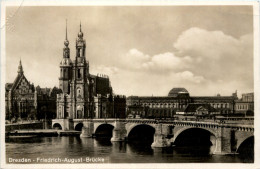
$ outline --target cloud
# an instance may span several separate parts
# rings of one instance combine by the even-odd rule
[[[188,82],[196,83],[198,84],[206,80],[204,78],[203,76],[195,76],[192,72],[188,71],[185,71],[183,72],[178,73],[177,72],[176,77]]]
[[[238,53],[233,49],[237,49],[240,44],[239,40],[234,38],[231,36],[225,34],[221,31],[209,31],[195,27],[194,27],[185,31],[179,36],[177,41],[174,43],[174,47],[181,52],[184,53],[190,52],[197,56],[206,58],[210,58],[216,60],[223,56],[223,54],[229,54],[234,52]]]
[[[119,69],[116,67],[110,66],[100,65],[96,66],[98,65],[94,65],[90,67],[90,70],[91,74],[97,75],[98,74],[102,74],[110,76],[112,76],[116,74],[117,74]]]
[[[180,70],[184,70],[192,61],[192,60],[189,56],[181,57],[176,56],[175,54],[171,52],[167,52],[151,56],[147,54],[145,54],[137,49],[134,48],[129,50],[126,54],[121,56],[119,60],[121,62],[117,65],[122,68],[127,69],[134,71],[146,71],[152,73],[169,73],[172,71]]]
[[[116,68],[118,74],[112,76],[111,78],[114,82],[115,91],[119,91],[127,95],[145,95],[150,94],[167,95],[167,92],[173,87],[185,87],[192,92],[204,95],[213,95],[219,93],[223,95],[229,95],[237,89],[241,91],[249,92],[253,90],[253,38],[252,34],[247,34],[237,38],[235,38],[220,31],[210,31],[194,27],[183,32],[173,44],[174,50],[170,52],[168,51],[153,55],[149,55],[135,48],[129,50],[125,55],[121,55]],[[121,90],[121,88],[125,88],[126,85],[128,90]],[[157,92],[159,87],[161,92]]]
[[[120,60],[119,65],[120,63],[122,67],[127,68],[134,70],[137,69],[141,69],[143,68],[143,64],[149,62],[151,58],[150,56],[143,53],[137,49],[133,48],[134,49],[131,49],[125,54],[120,57]]]
[[[106,66],[102,65],[103,66],[92,66],[91,71],[90,69],[91,74],[105,74],[109,76],[113,89],[116,94],[134,95],[148,96],[151,95],[167,95],[168,91],[173,87],[179,87],[188,86],[193,84],[197,85],[207,83],[206,79],[202,76],[198,76],[193,73],[189,71],[181,71],[176,73],[172,71],[167,74],[161,73],[162,74],[156,73],[152,73],[148,71],[143,71],[139,70],[138,72],[126,69],[115,67]]]
[[[182,58],[180,57],[175,56],[174,53],[168,52],[165,53],[156,55],[153,56],[151,60],[150,69],[164,71],[170,71],[183,69],[188,67],[187,66],[185,66],[191,62],[191,58],[188,56]]]
[[[185,31],[180,35],[176,41],[173,46],[177,50],[178,56],[189,56],[194,62],[189,66],[190,70],[197,74],[201,74],[205,77],[213,81],[220,80],[235,80],[239,78],[243,78],[250,77],[251,84],[253,81],[253,68],[252,70],[253,62],[253,34],[248,34],[244,35],[239,38],[235,38],[220,31],[210,31],[194,27],[196,28],[191,28]]]

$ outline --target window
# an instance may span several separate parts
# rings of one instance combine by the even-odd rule
[[[81,110],[77,110],[77,119],[81,119],[82,117],[82,111]]]
[[[67,78],[66,73],[66,69],[64,69],[64,76],[62,77]]]
[[[80,98],[81,98],[81,89],[79,87],[77,90],[77,97]]]
[[[78,69],[78,73],[76,74],[78,74],[78,78],[81,78],[81,74],[80,69]]]

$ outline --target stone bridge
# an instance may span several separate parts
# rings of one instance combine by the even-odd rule
[[[127,140],[130,132],[135,128],[139,126],[146,126],[151,128],[154,130],[152,147],[166,147],[170,146],[174,144],[179,135],[190,129],[198,129],[206,131],[210,134],[210,141],[212,144],[211,149],[213,154],[227,154],[236,153],[242,143],[248,139],[254,137],[254,128],[253,121],[231,121],[226,123],[213,121],[191,121],[169,120],[142,119],[141,119],[54,119],[52,122],[53,129],[58,127],[63,130],[82,130],[81,137],[93,137],[96,133],[98,129],[102,126],[106,128],[110,127],[113,131],[111,141],[123,141]]]

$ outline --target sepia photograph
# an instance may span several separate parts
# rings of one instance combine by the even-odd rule
[[[257,168],[256,134],[254,123],[259,111],[254,103],[259,94],[259,68],[258,40],[259,12],[259,3],[207,4],[179,4],[139,3],[133,4],[93,3],[85,4],[68,2],[52,3],[35,3],[17,0],[14,4],[2,0],[1,21],[1,168],[37,168],[49,166],[58,168],[64,165],[68,168],[75,168],[75,166],[100,168],[115,164],[124,167],[136,168],[140,165],[160,168],[164,165],[177,167],[181,164],[191,165],[187,168],[197,167],[201,164],[207,164],[213,167],[218,167],[214,164],[246,164],[246,167]]]

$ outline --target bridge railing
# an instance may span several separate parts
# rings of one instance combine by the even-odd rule
[[[242,119],[239,121],[226,120],[222,119],[223,120],[203,119],[199,119],[193,120],[185,119],[145,119],[137,118],[139,119],[128,118],[124,119],[108,118],[104,118],[100,119],[75,119],[72,121],[79,122],[90,121],[102,123],[112,123],[118,121],[116,122],[135,123],[154,123],[152,124],[161,123],[174,124],[178,123],[183,124],[191,123],[192,124],[213,125],[226,127],[229,126],[236,126],[234,127],[244,126],[253,127],[254,125],[254,121],[252,120],[246,120]]]

